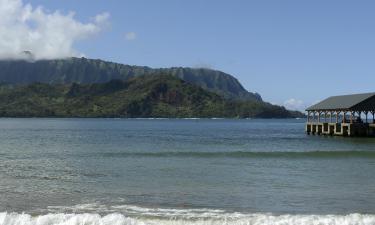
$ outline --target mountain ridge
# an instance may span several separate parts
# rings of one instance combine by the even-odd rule
[[[104,83],[114,79],[118,79],[125,80],[137,76],[157,74],[163,73],[170,74],[179,78],[197,85],[205,89],[216,93],[222,95],[226,98],[231,99],[236,99],[262,101],[261,95],[247,91],[235,77],[222,71],[202,68],[179,67],[163,68],[153,68],[145,66],[140,66],[130,65],[106,61],[98,59],[76,58],[66,58],[68,59],[41,60],[33,62],[22,60],[0,60],[0,82],[12,84],[29,84],[37,82],[52,84],[60,84],[79,83],[83,84],[100,83]]]

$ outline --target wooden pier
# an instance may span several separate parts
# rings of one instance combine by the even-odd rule
[[[375,137],[375,93],[367,93],[365,94],[359,94],[338,96],[330,97],[306,109],[307,113],[306,133],[316,135],[330,135],[354,137],[356,136]]]

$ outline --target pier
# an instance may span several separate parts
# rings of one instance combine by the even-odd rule
[[[307,113],[307,121],[305,130],[307,134],[318,135],[329,135],[355,137],[358,136],[371,137],[375,137],[375,93],[367,93],[363,94],[359,94],[336,96],[330,97],[306,109]]]

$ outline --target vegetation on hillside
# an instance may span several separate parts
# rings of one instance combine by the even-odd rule
[[[301,117],[301,113],[289,111],[282,107],[254,100],[229,100],[215,93],[209,91],[171,75],[155,75],[151,76],[141,76],[132,78],[125,81],[121,80],[112,80],[106,83],[84,84],[50,84],[38,83],[20,86],[4,85],[0,87],[0,117],[126,117],[130,118],[137,117],[165,117],[174,118],[197,117],[205,118],[212,117],[245,118],[245,117],[272,118]]]

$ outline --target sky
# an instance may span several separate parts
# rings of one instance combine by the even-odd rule
[[[284,105],[288,108],[302,110],[307,106],[332,95],[368,92],[374,92],[375,76],[375,1],[321,0],[312,1],[290,0],[161,0],[155,1],[141,0],[0,0],[0,58],[18,58],[20,51],[27,50],[32,52],[36,58],[58,58],[72,56],[83,56],[134,65],[143,65],[153,67],[170,67],[174,66],[205,67],[220,70],[236,77],[247,90],[260,93],[264,100],[276,104]]]

